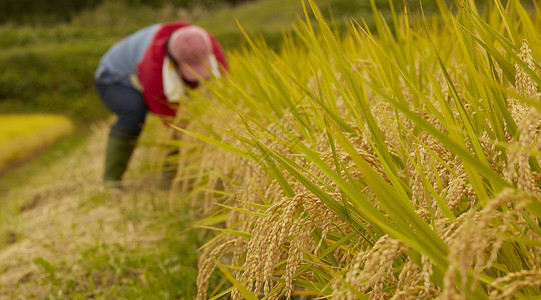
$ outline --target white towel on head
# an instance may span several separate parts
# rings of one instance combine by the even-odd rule
[[[162,68],[162,74],[163,90],[168,102],[173,103],[178,103],[184,94],[184,88],[176,70],[174,63],[173,63],[166,54]]]

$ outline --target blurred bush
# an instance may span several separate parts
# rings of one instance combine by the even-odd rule
[[[10,23],[20,25],[48,25],[69,22],[77,15],[84,10],[92,9],[106,2],[113,3],[119,3],[123,5],[132,7],[136,6],[161,7],[168,5],[185,8],[201,7],[208,8],[225,5],[235,5],[253,0],[200,0],[196,1],[184,0],[87,0],[83,1],[79,0],[2,0],[0,3],[0,24]]]
[[[48,41],[47,35],[39,36],[27,35],[9,48],[0,52],[0,65],[4,66],[0,76],[0,112],[40,112],[63,113],[77,120],[86,121],[103,117],[107,115],[105,108],[95,97],[93,74],[100,57],[113,42],[111,38],[100,41],[93,39],[86,39],[82,42],[65,42],[61,43]],[[0,45],[5,46],[6,40],[0,38]],[[67,38],[73,41],[78,38]]]

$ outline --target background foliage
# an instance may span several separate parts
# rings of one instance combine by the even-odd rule
[[[17,24],[52,24],[60,22],[69,22],[79,13],[83,10],[87,9],[92,9],[108,0],[86,0],[82,1],[74,0],[5,0],[0,2],[0,23],[11,22]],[[236,5],[243,2],[254,1],[252,0],[200,0],[196,1],[180,0],[123,0],[119,1],[108,1],[111,2],[121,2],[125,5],[130,6],[139,6],[160,7],[166,5],[172,5],[176,7],[191,8],[195,6],[208,7],[219,5]]]
[[[109,113],[97,98],[94,87],[93,74],[101,56],[113,43],[144,26],[181,19],[189,21],[207,29],[215,35],[228,52],[246,47],[246,41],[236,21],[252,35],[264,39],[269,48],[277,50],[282,46],[284,31],[290,31],[298,16],[302,14],[301,1],[277,0],[252,1],[240,0],[216,0],[194,1],[172,0],[127,0],[119,1],[97,0],[87,1],[51,0],[47,1],[5,0],[0,2],[0,33],[0,64],[4,70],[0,75],[0,112],[23,113],[45,112],[65,114],[73,119],[84,123],[106,117]],[[343,30],[349,18],[364,19],[369,27],[373,29],[374,23],[369,4],[364,1],[319,0],[324,15],[337,23],[337,30]],[[374,0],[376,4],[386,18],[390,16],[392,9],[401,10],[401,5],[392,8],[387,0]],[[422,2],[429,12],[436,7],[434,0]],[[241,2],[248,2],[241,6],[233,6]],[[417,1],[409,0],[414,8]]]

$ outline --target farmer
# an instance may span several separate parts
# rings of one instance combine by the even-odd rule
[[[148,111],[161,116],[165,123],[172,122],[176,114],[176,108],[179,104],[180,99],[188,89],[194,89],[201,85],[200,81],[218,77],[229,68],[220,43],[209,33],[200,27],[181,21],[168,23],[157,24],[144,28],[119,41],[109,49],[101,59],[95,74],[95,79],[97,90],[102,100],[109,109],[118,116],[109,133],[105,163],[104,182],[105,188],[121,188],[121,179],[125,171],[143,126]]]

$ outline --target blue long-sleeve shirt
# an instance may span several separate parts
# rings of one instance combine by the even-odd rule
[[[129,74],[137,74],[136,66],[142,59],[144,54],[151,42],[153,37],[162,25],[159,24],[155,24],[142,29],[115,43],[102,57],[95,73],[95,79],[97,82],[109,84],[110,83],[121,83],[131,86],[129,78]]]

